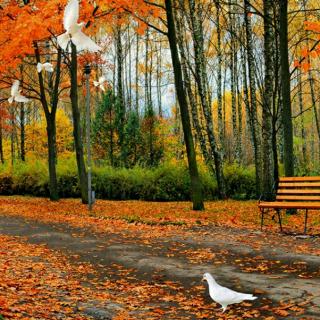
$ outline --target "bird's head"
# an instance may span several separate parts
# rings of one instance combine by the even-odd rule
[[[214,283],[216,282],[213,276],[209,273],[205,273],[203,276],[202,281],[207,281],[209,283]]]
[[[210,273],[204,273],[202,280],[203,281],[209,281],[207,280],[212,279],[212,277]]]

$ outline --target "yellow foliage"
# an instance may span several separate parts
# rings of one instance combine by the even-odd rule
[[[31,123],[26,126],[26,152],[27,156],[34,156],[37,158],[47,158],[47,142],[46,121],[44,115],[41,116],[41,121]],[[58,157],[66,158],[70,156],[73,146],[72,128],[72,124],[70,120],[66,114],[62,109],[58,109],[56,116],[56,123],[57,129],[56,140]]]

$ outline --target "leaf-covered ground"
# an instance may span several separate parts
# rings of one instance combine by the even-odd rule
[[[79,204],[79,200],[63,200],[54,204],[45,199],[17,197],[0,197],[0,313],[7,319],[252,319],[320,319],[320,288],[320,244],[317,236],[303,239],[292,236],[278,234],[276,224],[271,223],[266,232],[258,232],[259,218],[256,202],[244,202],[232,201],[208,203],[206,212],[196,213],[189,209],[191,203],[150,203],[134,201],[124,202],[98,201],[93,212],[88,214],[86,206]],[[224,315],[220,311],[219,306],[211,302],[205,285],[200,281],[202,274],[207,271],[211,272],[224,285],[240,291],[256,293],[259,299],[230,307]],[[303,217],[299,215],[286,219],[287,228],[293,231],[303,229]],[[319,220],[316,211],[310,220],[311,231],[315,233],[319,230]]]

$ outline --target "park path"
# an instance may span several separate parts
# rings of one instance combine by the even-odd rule
[[[43,223],[38,221],[0,215],[0,234],[21,237],[28,243],[45,245],[50,249],[62,252],[68,257],[71,263],[85,262],[93,265],[101,282],[108,280],[114,291],[121,291],[122,277],[135,285],[139,290],[127,290],[123,288],[124,293],[119,292],[116,301],[106,301],[104,305],[88,298],[87,302],[82,302],[81,311],[95,319],[111,319],[121,309],[130,308],[130,315],[139,319],[282,319],[284,315],[289,319],[320,319],[320,259],[318,255],[301,252],[292,252],[290,242],[299,242],[298,248],[304,246],[306,242],[313,242],[315,246],[319,246],[319,239],[303,239],[281,238],[282,243],[267,242],[268,236],[259,232],[209,227],[194,229],[182,233],[153,237],[149,229],[133,233],[129,231],[100,233],[93,232],[90,228],[77,228],[61,223]],[[223,315],[219,312],[219,308],[210,302],[205,285],[200,282],[203,272],[211,272],[221,284],[239,291],[255,293],[259,298],[251,304],[232,307],[230,312]],[[133,293],[145,296],[145,306],[132,306]],[[169,299],[159,299],[162,294],[167,294]],[[85,285],[97,285],[97,277],[94,282]],[[153,299],[147,300],[147,294],[153,295]],[[157,310],[152,315],[145,310]],[[203,298],[205,303],[196,303]],[[196,312],[195,308],[203,308]],[[158,293],[153,290],[158,288]]]

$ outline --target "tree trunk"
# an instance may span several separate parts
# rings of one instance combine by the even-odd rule
[[[56,165],[57,160],[56,143],[56,113],[58,102],[58,95],[60,79],[61,67],[61,49],[58,50],[56,69],[56,77],[54,86],[52,86],[52,82],[50,81],[51,112],[50,112],[45,92],[44,83],[42,72],[38,73],[39,84],[40,90],[40,94],[41,104],[43,108],[45,114],[47,127],[48,155],[49,181],[49,186],[50,200],[55,201],[59,199],[57,178]],[[36,42],[35,45],[35,54],[37,62],[40,62],[40,53]]]
[[[73,131],[75,147],[78,172],[78,176],[80,181],[80,186],[82,203],[87,204],[88,202],[88,183],[86,170],[85,166],[83,146],[81,127],[81,123],[80,114],[78,103],[78,96],[77,73],[77,50],[75,45],[71,41],[71,64],[70,69],[71,83],[71,87],[70,94],[72,110],[73,124]]]
[[[173,67],[175,82],[175,86],[179,103],[181,119],[183,128],[184,138],[186,146],[189,167],[189,171],[191,182],[191,197],[193,204],[193,210],[203,210],[204,207],[202,191],[202,187],[198,171],[195,151],[193,141],[191,127],[186,94],[183,82],[182,71],[178,52],[175,25],[173,13],[172,2],[171,0],[165,0],[166,11],[168,30],[167,34],[169,42]]]
[[[218,61],[217,70],[217,92],[218,114],[218,125],[219,139],[220,145],[224,145],[224,124],[223,120],[222,99],[222,59],[221,40],[221,36],[220,15],[220,10],[221,10],[220,6],[219,1],[215,0],[216,12],[216,17],[217,39],[217,57]]]
[[[49,182],[50,198],[53,202],[54,201],[59,199],[58,190],[58,186],[56,168],[56,125],[55,116],[51,115],[46,119],[47,123],[47,131],[48,151],[48,155],[49,177]]]
[[[251,19],[249,15],[250,7],[250,0],[244,0],[245,15],[244,13],[246,32],[246,39],[247,51],[249,78],[250,103],[251,133],[253,143],[254,153],[255,168],[256,196],[259,197],[261,193],[262,189],[262,175],[261,152],[261,148],[260,129],[258,121],[257,110],[256,88],[255,71],[255,59],[253,49],[253,41],[252,32]]]
[[[272,107],[273,78],[274,74],[273,67],[274,63],[273,54],[273,44],[272,9],[272,0],[264,0],[264,51],[265,73],[265,77],[264,81],[265,83],[263,99],[262,122],[262,137],[263,145],[262,143],[263,155],[263,172],[262,181],[263,193],[267,195],[272,193],[273,185],[273,161],[272,138],[272,117],[271,113]]]
[[[183,15],[178,15],[177,13],[176,17],[177,25],[177,39],[180,51],[181,61],[181,65],[183,74],[184,82],[188,97],[190,106],[193,126],[196,132],[196,137],[199,141],[201,151],[207,166],[212,174],[215,174],[213,163],[208,151],[205,136],[202,131],[202,128],[199,119],[198,110],[197,105],[196,98],[192,90],[190,75],[188,71],[187,64],[187,58],[185,46],[186,40],[182,30],[183,26]],[[182,0],[179,1],[181,8],[183,5]]]
[[[235,36],[234,32],[235,28],[235,20],[233,16],[234,14],[232,11],[234,10],[233,5],[229,1],[229,17],[230,39],[230,75],[231,97],[232,121],[232,141],[231,143],[233,151],[232,155],[235,162],[239,163],[240,159],[239,156],[239,137],[237,123],[237,116],[236,93],[236,53]]]
[[[125,156],[124,130],[125,122],[125,106],[124,102],[123,83],[123,51],[121,37],[121,27],[117,25],[116,36],[116,47],[117,53],[116,51],[117,61],[117,92],[118,114],[119,123],[118,130],[119,138],[120,154],[121,152],[120,159],[122,164],[125,164],[126,161]]]
[[[195,15],[198,13],[196,7],[195,0],[189,0],[189,5],[192,28],[193,43],[195,59],[195,78],[205,119],[206,123],[206,128],[211,150],[211,152],[215,165],[215,169],[220,198],[226,198],[226,190],[223,172],[223,164],[221,154],[217,146],[215,139],[212,115],[211,100],[210,94],[208,88],[208,84],[203,42],[203,32],[199,17]]]
[[[302,151],[301,149],[303,159],[302,164],[304,172],[306,172],[307,166],[307,154],[306,137],[304,121],[303,108],[303,94],[302,89],[303,91],[302,82],[302,72],[300,68],[298,71],[299,90],[298,88],[298,91],[299,103],[300,119],[302,147]]]
[[[157,76],[156,74],[157,85],[158,111],[159,117],[161,118],[163,117],[162,100],[162,86],[161,88],[162,82],[162,74],[161,76],[162,68],[162,45],[161,40],[159,40],[159,44],[157,56]]]
[[[25,114],[24,103],[21,103],[20,106],[20,147],[21,153],[20,151],[21,160],[24,161],[25,161]]]
[[[14,109],[12,105],[10,108],[10,123],[11,129],[10,140],[11,158],[11,163],[12,167],[14,165],[15,155],[15,148],[14,144],[15,138],[15,120]]]
[[[284,157],[284,168],[286,176],[294,176],[294,165],[293,142],[292,114],[291,105],[291,100],[290,93],[291,95],[289,62],[288,39],[288,0],[279,0],[280,10],[279,25],[280,47],[281,77],[282,99],[282,116],[281,116],[283,128]]]
[[[3,139],[2,124],[2,118],[0,114],[0,159],[2,164],[4,164],[4,160],[3,145]]]
[[[135,85],[136,89],[135,102],[135,110],[138,116],[139,114],[139,38],[140,38],[138,33],[137,32],[136,39],[136,48],[135,67]]]

